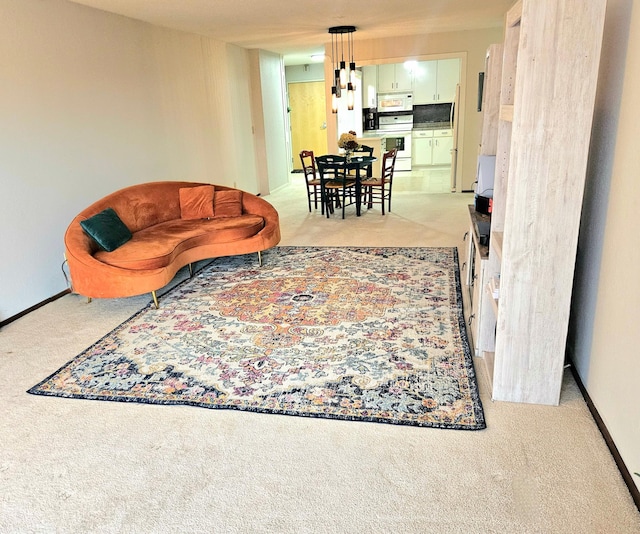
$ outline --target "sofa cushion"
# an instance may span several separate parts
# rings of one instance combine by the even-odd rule
[[[242,215],[242,191],[238,190],[227,190],[223,191],[216,191],[214,199],[214,216],[219,218],[230,217],[237,217]]]
[[[113,208],[107,208],[106,209],[84,220],[80,220],[80,224],[85,233],[91,237],[104,251],[110,252],[115,250],[120,247],[131,239],[132,235],[130,231],[117,214]]]
[[[215,189],[213,185],[202,185],[202,186],[179,188],[179,193],[181,216],[182,219],[201,219],[212,218],[214,215],[214,209],[213,205]]]
[[[172,262],[174,258],[184,251],[194,247],[233,242],[251,237],[264,228],[265,224],[263,217],[256,215],[246,214],[239,217],[229,218],[217,218],[206,220],[192,220],[178,219],[164,222],[136,232],[128,243],[114,252],[108,254],[102,251],[95,252],[95,258],[107,264],[133,270],[143,270],[163,268]]]

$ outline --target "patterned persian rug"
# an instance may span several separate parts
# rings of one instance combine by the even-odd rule
[[[160,310],[150,306],[143,309],[32,389],[28,393],[63,397],[161,404],[177,404],[304,416],[470,430],[486,428],[464,322],[456,248],[349,248],[279,247],[264,253],[264,266],[259,268],[255,254],[217,259],[199,273],[171,290],[160,301]]]

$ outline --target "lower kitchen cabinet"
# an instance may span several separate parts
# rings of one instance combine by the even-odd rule
[[[432,154],[432,165],[450,165],[452,162],[453,136],[452,130],[434,130]]]
[[[450,129],[441,129],[437,130],[414,130],[412,134],[412,162],[414,166],[450,165],[452,161],[453,137],[453,131]]]
[[[433,134],[433,130],[421,130],[412,132],[412,141],[413,145],[412,150],[412,164],[415,166],[428,166],[432,165]]]

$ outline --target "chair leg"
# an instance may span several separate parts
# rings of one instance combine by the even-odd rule
[[[159,304],[157,295],[155,290],[154,290],[151,292],[154,304],[156,309],[159,309]]]
[[[335,207],[340,207],[339,198],[335,191],[332,191],[329,197],[328,210],[329,214],[333,214],[335,210]]]
[[[321,210],[321,214],[324,215],[328,204],[328,200],[329,192],[321,183],[320,188],[320,198]]]
[[[308,205],[308,209],[311,214],[312,209],[311,206],[311,193],[308,185],[307,187]]]

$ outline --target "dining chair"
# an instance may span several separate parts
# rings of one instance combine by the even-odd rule
[[[360,145],[358,149],[353,152],[352,157],[364,156],[369,157],[373,157],[373,153],[374,151],[373,147],[365,145]],[[372,175],[372,165],[369,165],[366,169],[366,177],[371,179]],[[352,175],[356,173],[356,170],[351,169],[350,174]]]
[[[373,177],[362,180],[363,201],[367,203],[368,210],[372,207],[374,203],[380,202],[383,216],[385,213],[385,200],[388,200],[388,211],[391,212],[391,200],[393,177],[397,153],[397,149],[394,148],[384,153],[381,168],[381,177]]]
[[[312,212],[311,201],[313,195],[314,209],[318,209],[318,203],[321,198],[320,190],[321,182],[318,174],[316,168],[315,160],[313,151],[307,150],[302,150],[299,155],[301,160],[303,170],[305,178],[307,191],[309,212]]]
[[[345,219],[345,207],[356,202],[355,193],[355,179],[351,179],[346,171],[346,157],[334,155],[325,155],[316,157],[316,163],[320,174],[321,184],[321,194],[326,212],[327,218],[334,212],[334,204],[342,207],[342,218]]]

